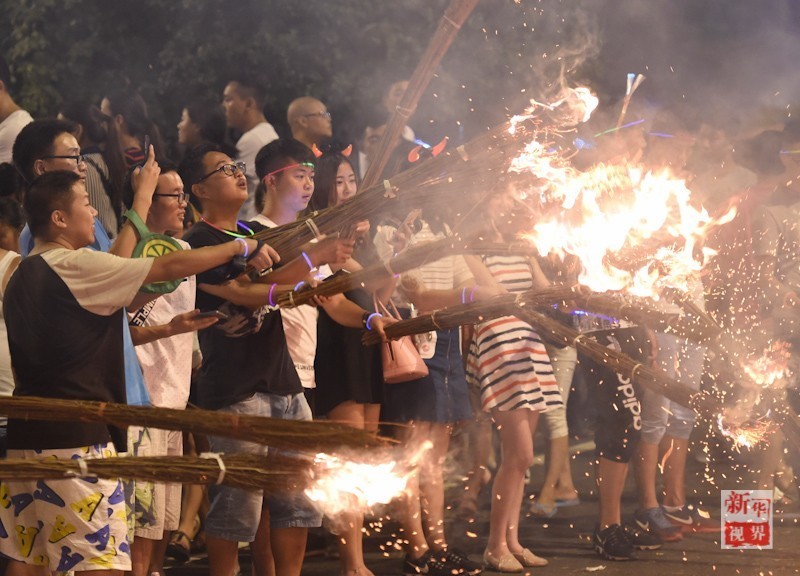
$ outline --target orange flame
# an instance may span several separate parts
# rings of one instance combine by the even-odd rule
[[[749,378],[761,387],[769,387],[790,375],[789,362],[791,357],[790,346],[788,342],[778,340],[770,344],[761,355],[750,355],[741,361],[740,365]]]
[[[534,140],[512,163],[510,170],[522,173],[528,172],[537,179],[535,186],[546,211],[527,238],[534,243],[542,255],[552,252],[577,256],[584,267],[579,280],[596,291],[626,291],[632,295],[657,297],[662,286],[686,290],[689,278],[699,272],[713,251],[707,248],[695,249],[711,229],[731,220],[735,214],[735,207],[719,218],[712,218],[704,208],[695,206],[685,182],[672,176],[668,171],[650,172],[639,166],[625,164],[597,165],[585,172],[577,171],[556,151]],[[655,245],[650,254],[639,255],[634,268],[615,266],[614,257],[624,250],[645,249],[649,245]]]
[[[370,512],[375,505],[386,504],[406,492],[408,484],[424,454],[432,447],[431,442],[425,442],[415,450],[397,459],[395,453],[388,452],[381,454],[370,453],[370,462],[345,459],[341,457],[320,453],[315,456],[314,464],[309,472],[312,480],[311,484],[305,491],[306,496],[328,517],[335,517],[345,513]]]

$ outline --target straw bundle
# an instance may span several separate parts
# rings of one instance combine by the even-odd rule
[[[0,397],[0,414],[13,418],[30,420],[102,422],[119,427],[144,426],[162,429],[188,431],[210,435],[242,439],[288,450],[322,451],[345,447],[364,447],[383,445],[387,441],[377,438],[368,432],[332,422],[293,421],[195,409],[187,410],[134,406],[109,403],[29,397]]]
[[[564,286],[555,286],[544,289],[536,289],[517,294],[503,294],[484,300],[462,305],[453,306],[409,319],[401,321],[386,327],[385,332],[390,339],[394,339],[409,335],[424,333],[441,329],[448,329],[473,324],[502,316],[515,315],[514,309],[525,307],[543,308],[550,307],[555,303],[570,299],[581,293],[582,287],[576,285],[572,287]],[[362,340],[366,344],[376,344],[380,342],[380,336],[372,332],[365,332]]]
[[[222,484],[245,489],[262,489],[268,492],[276,492],[294,488],[305,478],[303,472],[309,464],[298,460],[293,464],[275,465],[270,457],[240,454],[231,455],[167,457],[122,457],[99,459],[67,460],[45,459],[12,459],[0,460],[0,477],[5,481],[47,479],[60,479],[80,477],[117,478],[163,482],[199,484],[217,484],[221,478]],[[222,459],[224,472],[215,457]]]
[[[379,263],[347,275],[341,275],[313,288],[306,286],[298,292],[288,292],[280,295],[277,300],[280,307],[291,307],[309,303],[316,296],[330,296],[361,288],[370,283],[382,280],[394,274],[399,274],[445,257],[457,254],[514,254],[531,255],[535,254],[535,248],[528,243],[514,244],[491,243],[478,241],[472,243],[457,236],[453,236],[413,246],[385,263]]]
[[[606,365],[617,373],[621,374],[683,406],[692,408],[705,415],[714,415],[720,411],[720,405],[716,400],[665,376],[663,372],[644,365],[624,354],[608,348],[570,328],[529,308],[516,308],[514,315],[529,323],[541,337],[561,345],[574,346],[581,352],[595,361]]]
[[[364,180],[365,187],[376,183],[384,170],[403,128],[414,111],[421,97],[433,76],[436,68],[447,51],[461,26],[472,12],[479,0],[451,0],[427,48],[410,79],[407,88],[397,109],[393,112],[385,133],[379,144],[375,159],[371,162]]]
[[[347,226],[364,220],[377,218],[386,213],[402,212],[407,213],[412,209],[439,204],[453,206],[470,204],[465,200],[472,194],[487,190],[505,170],[512,159],[535,133],[534,121],[529,121],[522,125],[517,124],[514,134],[509,133],[509,123],[502,124],[463,145],[421,162],[388,180],[363,188],[357,195],[341,204],[312,214],[307,218],[256,233],[255,237],[271,245],[287,260],[297,255],[303,246],[320,235],[336,234]]]
[[[444,238],[413,247],[385,263],[379,263],[346,275],[341,275],[328,281],[324,282],[313,288],[306,287],[302,291],[292,292],[279,296],[277,301],[280,307],[291,307],[309,303],[316,296],[330,296],[363,287],[367,284],[420,266],[430,261],[445,257],[458,245],[464,243],[456,238]]]
[[[580,297],[574,299],[575,307],[587,311],[627,320],[635,323],[649,326],[655,330],[670,333],[689,340],[700,343],[711,341],[721,333],[721,328],[706,315],[689,317],[660,311],[640,303],[633,306],[607,295],[594,293],[589,295]]]

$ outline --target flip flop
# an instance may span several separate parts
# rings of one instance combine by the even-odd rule
[[[575,506],[579,505],[581,503],[580,498],[576,497],[571,499],[556,499],[555,506],[559,508],[563,508]]]
[[[551,518],[555,516],[558,510],[556,504],[551,505],[550,507],[540,504],[537,500],[530,505],[529,510],[530,514],[537,517],[544,518]]]

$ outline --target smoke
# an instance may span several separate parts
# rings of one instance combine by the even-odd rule
[[[795,0],[764,0],[758,3],[739,0],[709,0],[702,2],[687,0],[631,0],[623,3],[605,2],[596,5],[603,45],[593,66],[592,79],[598,90],[612,98],[624,95],[624,75],[629,72],[644,73],[648,79],[638,97],[664,108],[670,109],[692,125],[711,123],[726,129],[731,135],[739,132],[741,127],[767,121],[771,115],[775,121],[783,121],[791,111],[787,107],[800,101],[800,79],[794,70],[794,55],[800,53],[800,8]]]
[[[543,102],[555,99],[565,86],[588,84],[600,97],[600,112],[614,108],[614,117],[625,94],[627,73],[642,73],[648,78],[634,97],[631,109],[652,117],[654,110],[668,109],[692,128],[707,123],[724,129],[731,136],[762,126],[785,121],[800,100],[800,75],[795,73],[794,56],[800,53],[800,3],[795,0],[625,0],[538,0],[480,3],[442,63],[442,70],[431,86],[431,94],[422,101],[415,124],[424,132],[431,129],[433,142],[446,133],[454,137],[453,126],[465,127],[465,138],[522,111],[531,97]]]

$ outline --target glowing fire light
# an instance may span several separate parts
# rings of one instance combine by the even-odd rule
[[[405,492],[409,481],[424,453],[432,447],[431,442],[425,442],[416,451],[399,459],[392,458],[397,454],[370,455],[371,462],[356,461],[321,453],[316,455],[310,473],[313,482],[305,491],[306,496],[329,517],[356,511],[366,512],[380,504],[387,504]]]
[[[694,203],[684,180],[675,177],[667,170],[655,172],[625,162],[609,165],[599,164],[585,171],[575,169],[568,158],[576,153],[533,138],[512,162],[508,171],[532,176],[531,191],[520,192],[520,200],[538,196],[543,211],[528,238],[543,256],[551,252],[578,256],[582,265],[581,282],[596,291],[625,291],[633,295],[657,298],[664,287],[687,291],[690,277],[697,275],[714,251],[706,247],[698,248],[711,228],[730,222],[737,212],[733,207],[721,218],[712,218],[706,210]],[[558,128],[544,133],[548,137],[588,120],[599,100],[585,87],[566,90],[560,99],[548,105],[531,100],[533,107],[525,116],[512,117],[510,131],[513,135],[519,123],[531,118],[538,107],[556,113]],[[644,77],[628,78],[630,95]]]
[[[766,348],[760,356],[751,355],[741,361],[741,367],[748,377],[757,384],[763,387],[769,387],[791,374],[788,367],[791,356],[789,343],[784,341],[775,341]]]
[[[711,228],[730,221],[736,213],[733,208],[721,218],[713,219],[703,207],[695,207],[684,181],[673,177],[668,171],[652,172],[628,164],[598,165],[584,172],[576,170],[556,151],[546,149],[540,142],[532,141],[512,163],[510,170],[521,173],[528,172],[536,178],[535,187],[545,210],[527,239],[533,242],[542,256],[552,252],[577,256],[584,267],[579,281],[596,291],[626,291],[630,294],[657,298],[662,286],[686,291],[689,277],[698,273],[714,252],[707,248],[695,249]],[[617,262],[614,257],[625,251],[636,257],[633,263]]]
[[[766,438],[766,436],[772,432],[774,427],[772,423],[762,418],[752,420],[739,424],[726,424],[721,413],[718,417],[717,422],[719,429],[724,436],[733,440],[734,448],[738,451],[741,447],[752,448]]]

